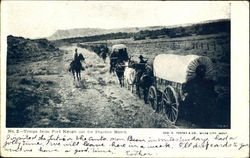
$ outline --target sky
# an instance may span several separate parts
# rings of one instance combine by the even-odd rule
[[[105,28],[107,29],[112,28],[133,27],[156,26],[167,26],[191,23],[196,23],[209,20],[222,19],[230,19],[230,2],[221,2],[215,1],[205,2],[197,1],[189,2],[179,1],[175,2],[161,1],[135,1],[131,2],[111,1],[96,2],[84,1],[34,1],[36,2],[28,1],[23,1],[19,2],[15,1],[2,1],[2,20],[7,35],[21,36],[28,38],[38,38],[51,36],[56,30],[62,30],[76,28]]]

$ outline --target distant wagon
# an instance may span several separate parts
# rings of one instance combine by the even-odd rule
[[[127,49],[126,45],[122,44],[116,44],[118,45],[113,45],[112,48],[110,56],[110,72],[112,72],[116,64],[121,63],[123,63],[129,60]]]
[[[113,45],[112,47],[111,58],[116,60],[117,62],[117,60],[122,62],[123,61],[128,61],[128,54],[126,45],[122,44],[117,44],[119,45]]]
[[[161,111],[171,123],[175,123],[178,117],[179,111],[179,104],[185,102],[187,94],[185,90],[188,85],[192,83],[197,83],[198,87],[193,86],[190,90],[195,90],[200,91],[198,90],[210,89],[207,87],[203,87],[198,84],[206,86],[207,85],[202,83],[209,83],[213,78],[215,74],[212,64],[211,60],[207,57],[203,56],[191,55],[181,56],[183,55],[167,54],[161,54],[156,56],[153,62],[153,75],[154,81],[153,85],[149,87],[148,94],[148,101],[154,110]],[[199,76],[201,81],[203,82],[199,81]],[[203,93],[202,91],[197,93]],[[193,93],[189,94],[192,95]]]

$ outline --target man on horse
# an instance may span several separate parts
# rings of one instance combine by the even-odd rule
[[[137,82],[138,80],[139,82],[139,78],[140,79],[142,75],[145,71],[147,60],[144,60],[144,58],[141,54],[139,57],[140,60],[138,65],[136,69]]]
[[[152,76],[152,72],[146,65],[148,60],[144,60],[144,58],[141,54],[139,57],[140,60],[136,67],[136,76],[135,78],[136,90],[140,98],[141,97],[142,97],[140,93],[140,89],[141,87],[143,91],[143,95],[145,103],[147,103],[147,93],[148,89],[152,84],[153,83]]]
[[[148,61],[143,59],[145,58],[141,55],[139,57],[140,61],[138,62],[141,64],[146,64],[147,62]]]
[[[69,71],[72,71],[73,76],[75,80],[75,74],[76,72],[76,76],[79,81],[81,78],[80,71],[85,69],[84,68],[82,65],[81,61],[85,61],[85,59],[81,53],[78,55],[77,50],[78,49],[75,49],[74,58],[72,62],[71,61]]]

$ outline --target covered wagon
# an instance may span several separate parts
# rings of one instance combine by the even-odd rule
[[[119,63],[125,62],[129,60],[127,49],[126,45],[122,44],[116,44],[118,45],[113,45],[112,48],[110,56],[110,72],[112,72],[116,64]]]
[[[208,57],[195,55],[188,55],[182,56],[184,55],[166,54],[160,54],[155,57],[153,64],[154,84],[149,88],[148,95],[148,100],[150,104],[154,110],[161,111],[171,123],[175,123],[178,117],[179,110],[179,106],[181,102],[185,101],[186,96],[186,92],[184,91],[184,87],[189,83],[195,82],[199,79],[204,80],[212,80],[215,74],[211,60]]]
[[[122,44],[116,44],[118,45],[114,45],[113,44],[111,53],[110,58],[112,59],[122,61],[127,61],[128,59],[128,54],[126,45]]]

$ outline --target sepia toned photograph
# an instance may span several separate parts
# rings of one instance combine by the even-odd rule
[[[36,2],[22,1],[24,2],[7,2],[6,40],[7,49],[6,56],[6,128],[145,128],[178,129],[231,129],[231,7],[231,2],[140,2],[118,2],[113,1],[97,2],[64,1]]]

